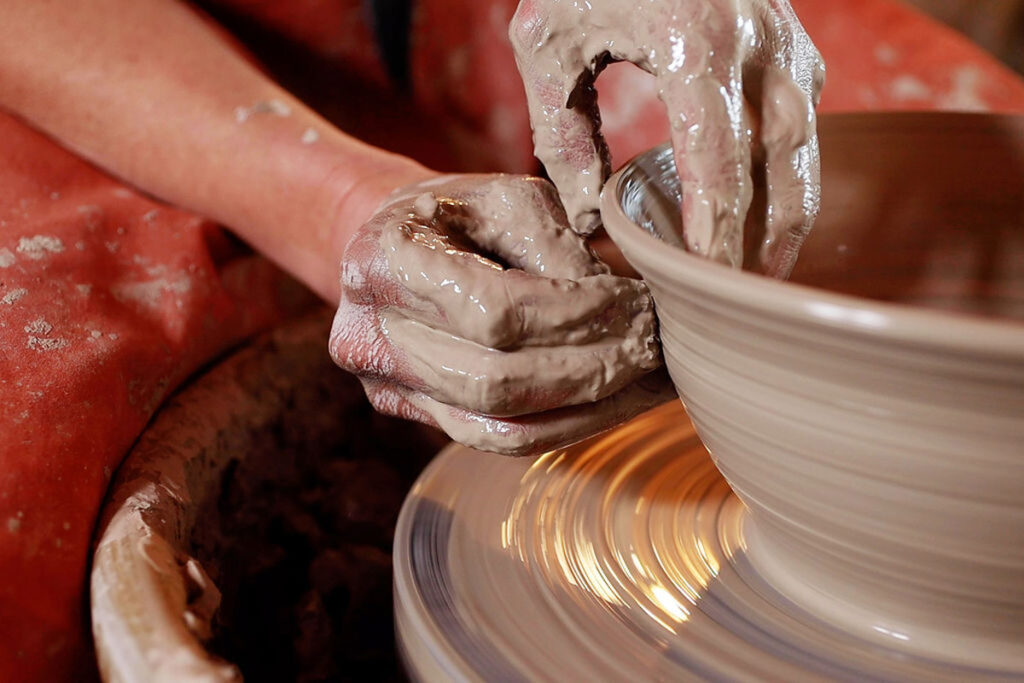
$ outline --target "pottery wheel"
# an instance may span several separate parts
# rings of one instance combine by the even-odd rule
[[[744,537],[745,511],[715,468],[678,403],[653,410],[621,428],[581,444],[530,459],[511,459],[454,445],[445,449],[423,473],[404,504],[397,528],[394,557],[396,626],[408,673],[421,680],[677,680],[707,679],[846,680],[977,680],[983,672],[956,668],[862,641],[806,613],[770,587],[747,560]]]

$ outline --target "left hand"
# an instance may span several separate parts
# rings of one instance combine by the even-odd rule
[[[336,363],[360,377],[371,403],[380,411],[440,427],[457,441],[481,449],[510,454],[536,453],[591,436],[675,396],[664,373],[651,372],[661,365],[651,298],[643,281],[612,275],[568,226],[553,186],[537,177],[498,175],[440,176],[401,188],[373,216],[347,246],[343,260],[340,302],[329,346]]]

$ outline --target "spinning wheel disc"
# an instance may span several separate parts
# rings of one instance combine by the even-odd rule
[[[512,459],[453,445],[441,452],[411,491],[398,522],[394,559],[396,627],[409,674],[423,680],[549,680],[730,679],[961,680],[986,674],[912,656],[895,646],[888,650],[858,639],[801,610],[769,586],[746,557],[744,509],[715,468],[679,403],[656,409],[603,436],[532,459]]]

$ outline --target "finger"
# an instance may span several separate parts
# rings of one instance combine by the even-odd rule
[[[612,393],[662,363],[654,333],[654,319],[652,311],[630,318],[627,334],[615,339],[605,338],[600,343],[532,352],[524,350],[509,353],[491,350],[431,329],[394,313],[378,313],[369,306],[357,306],[343,300],[336,314],[329,342],[330,355],[339,366],[359,376],[364,382],[375,381],[412,387],[441,401],[477,412],[501,415],[526,413],[595,400]]]
[[[684,239],[689,250],[735,267],[741,267],[743,259],[743,223],[751,202],[750,148],[741,81],[736,68],[727,78],[705,74],[686,79],[663,77],[662,96],[670,119],[673,150],[681,183]]]
[[[524,347],[514,351],[497,351],[447,334],[392,312],[381,316],[381,328],[395,348],[401,349],[406,373],[417,380],[403,382],[441,402],[488,415],[511,416],[596,401],[615,392],[661,364],[660,355],[654,332],[653,310],[633,317],[626,337],[607,337],[593,343],[574,346]]]
[[[763,70],[760,102],[762,123],[760,138],[766,154],[765,175],[768,192],[768,203],[763,240],[758,250],[757,267],[767,274],[782,278],[789,275],[799,250],[817,215],[820,204],[819,156],[815,112],[824,80],[824,62],[788,2],[774,2],[765,29],[772,39],[771,63]]]
[[[602,261],[607,264],[613,274],[626,277],[637,278],[642,277],[629,262],[615,243],[605,231],[602,230],[590,240],[590,246]],[[673,211],[678,211],[678,207],[673,207]]]
[[[820,183],[815,118],[811,96],[798,87],[788,72],[777,68],[769,68],[764,75],[761,136],[766,155],[766,176],[769,202],[764,239],[760,247],[760,263],[765,273],[782,278],[788,276],[799,250],[817,215],[820,202]]]
[[[596,402],[509,418],[489,416],[440,402],[424,393],[390,379],[366,375],[359,377],[371,405],[381,413],[415,421],[442,429],[457,441],[475,448],[513,455],[526,455],[569,444],[611,428],[651,408],[677,397],[665,370],[658,370],[642,377],[622,390]],[[332,355],[336,355],[336,340],[332,336]]]
[[[678,398],[666,372],[660,371],[648,375],[612,395],[594,403],[557,409],[515,418],[500,418],[483,415],[441,403],[421,393],[406,389],[401,390],[406,401],[430,416],[431,420],[456,441],[476,449],[515,456],[535,455],[559,447],[563,447],[610,429],[652,408]]]
[[[652,304],[645,285],[637,280],[607,275],[592,275],[575,280],[540,277],[518,270],[506,270],[474,253],[463,250],[433,229],[411,222],[403,222],[385,230],[381,238],[381,247],[389,268],[387,278],[401,284],[401,292],[382,285],[371,289],[378,292],[376,304],[394,306],[424,324],[491,348],[589,343],[609,334],[622,334],[635,316],[651,310]]]
[[[567,45],[565,31],[557,31],[557,40],[552,39],[548,23],[558,24],[561,18],[537,17],[532,3],[522,2],[510,25],[510,38],[525,88],[534,135],[535,152],[557,189],[573,229],[582,234],[591,234],[600,223],[598,204],[600,189],[610,172],[609,151],[600,133],[600,119],[594,82],[599,66],[594,62],[598,53],[585,54],[581,45]],[[552,5],[548,8],[557,12],[560,6]]]
[[[472,243],[497,256],[505,263],[537,275],[577,279],[585,276],[609,272],[607,268],[596,258],[584,239],[571,229],[554,186],[540,178],[521,175],[490,174],[484,175],[445,176],[416,186],[410,193],[395,199],[389,206],[398,214],[415,215],[417,219],[435,223],[447,230],[456,230]]]
[[[363,377],[361,381],[368,400],[375,410],[383,414],[417,422],[437,428],[441,427],[431,413],[409,397],[415,397],[415,392],[405,387],[377,378]]]
[[[797,16],[791,4],[783,0],[773,0],[771,7],[773,18],[766,23],[765,31],[774,35],[774,62],[777,67],[790,73],[792,79],[807,96],[813,108],[817,108],[825,79],[825,65],[819,52]]]
[[[379,329],[379,318],[371,306],[353,304],[344,294],[334,318],[328,344],[329,354],[339,367],[361,377],[391,377],[398,381],[407,381],[411,378],[390,341]]]
[[[419,421],[427,421],[408,412],[409,406],[398,407],[399,396],[392,391],[397,386],[422,386],[424,380],[411,369],[406,354],[396,347],[388,333],[387,324],[382,322],[382,316],[371,306],[354,305],[343,297],[335,315],[328,345],[328,349],[333,361],[340,367],[359,377],[369,398],[376,408],[381,412]]]

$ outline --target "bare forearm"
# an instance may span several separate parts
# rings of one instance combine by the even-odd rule
[[[6,0],[0,6],[0,104],[103,167],[156,196],[223,222],[331,301],[337,298],[335,271],[343,242],[370,214],[391,180],[402,183],[425,171],[405,159],[382,152],[340,133],[256,69],[211,26],[184,4],[171,0]]]

